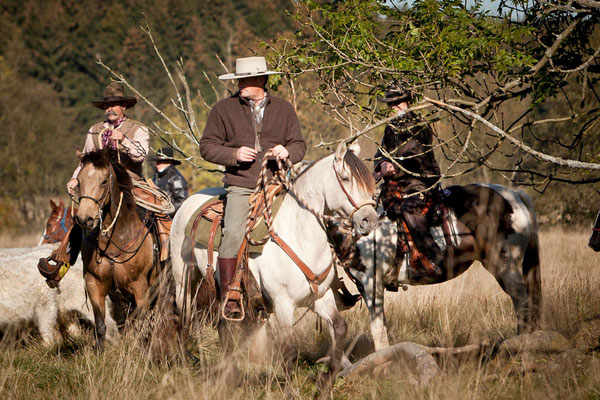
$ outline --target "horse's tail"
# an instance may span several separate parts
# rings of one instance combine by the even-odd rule
[[[541,312],[542,295],[541,284],[540,256],[539,245],[538,224],[531,197],[522,191],[516,191],[519,197],[527,207],[530,216],[531,232],[529,240],[524,256],[522,271],[525,286],[529,296],[529,310],[527,314],[527,325],[530,330],[534,330],[539,323]]]

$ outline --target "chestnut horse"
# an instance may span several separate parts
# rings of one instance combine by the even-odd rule
[[[76,211],[76,209],[73,210],[71,206],[66,207],[61,199],[58,205],[52,200],[49,200],[51,209],[51,213],[46,223],[44,232],[38,245],[60,243],[68,232],[73,223],[73,215]]]
[[[143,220],[138,212],[133,193],[133,184],[130,176],[121,163],[116,161],[110,149],[104,149],[83,155],[77,152],[83,166],[78,176],[80,206],[74,218],[84,233],[81,250],[86,286],[94,313],[96,333],[96,348],[102,351],[106,332],[105,317],[105,298],[108,294],[112,299],[125,297],[134,301],[137,309],[134,313],[144,315],[153,303],[150,294],[162,277],[158,254],[154,251],[156,239],[151,232],[152,221],[147,212]],[[158,303],[163,292],[159,287],[158,292],[152,292],[152,296],[159,292]],[[121,153],[120,158],[128,156]],[[169,339],[177,339],[172,335]],[[171,351],[173,346],[166,350]]]

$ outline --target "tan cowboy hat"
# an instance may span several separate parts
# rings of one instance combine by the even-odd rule
[[[224,74],[218,77],[221,80],[225,80],[238,79],[261,76],[276,74],[282,74],[282,72],[272,71],[267,70],[266,61],[264,57],[246,57],[236,59],[236,69],[235,73]]]
[[[117,82],[111,82],[104,90],[103,95],[104,99],[101,101],[93,101],[92,104],[96,107],[101,109],[105,109],[107,105],[113,105],[116,103],[122,103],[126,108],[130,109],[137,103],[137,99],[133,97],[124,97],[124,86]]]

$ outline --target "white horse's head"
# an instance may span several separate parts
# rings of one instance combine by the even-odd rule
[[[376,227],[378,219],[374,206],[373,198],[375,190],[375,184],[371,172],[358,156],[360,149],[359,145],[354,145],[349,148],[343,143],[338,146],[335,154],[325,157],[315,162],[298,176],[295,186],[301,197],[305,199],[314,209],[326,215],[331,215],[335,214],[351,220],[356,233],[360,235],[367,235]]]
[[[338,184],[333,183],[327,192],[326,203],[328,208],[343,216],[351,219],[356,233],[363,236],[368,234],[377,226],[378,216],[374,207],[375,203],[373,199],[375,191],[375,183],[371,172],[359,157],[360,147],[356,141],[349,148],[343,141],[337,148],[333,158],[333,167],[335,178]]]

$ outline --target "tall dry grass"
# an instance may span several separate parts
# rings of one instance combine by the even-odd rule
[[[117,345],[109,346],[102,355],[95,354],[91,332],[80,338],[67,340],[62,346],[46,350],[36,338],[23,343],[5,339],[0,344],[0,399],[90,398],[171,399],[239,399],[258,398],[277,399],[310,398],[315,394],[315,379],[324,368],[313,361],[326,354],[329,341],[325,330],[316,330],[317,319],[309,313],[298,325],[292,341],[299,353],[298,361],[288,376],[281,367],[281,358],[276,351],[267,356],[267,361],[261,364],[250,363],[249,349],[244,347],[234,355],[239,374],[233,374],[224,359],[216,330],[209,320],[199,323],[190,332],[188,348],[199,359],[196,365],[177,363],[170,365],[155,363],[149,360],[146,346],[131,332]],[[539,370],[528,368],[528,363],[540,361],[516,358],[505,362],[477,360],[462,363],[442,359],[440,363],[444,372],[431,386],[421,387],[415,384],[409,367],[400,365],[386,377],[376,378],[361,376],[336,381],[333,399],[385,398],[416,399],[512,399],[519,398],[572,399],[600,397],[600,369],[595,362],[552,364],[556,367]],[[493,278],[478,264],[469,271],[455,280],[441,285],[410,288],[387,297],[387,321],[392,342],[413,341],[427,345],[454,346],[514,336],[516,323],[510,300],[500,289]],[[543,296],[542,329],[557,330],[571,340],[584,321],[599,313],[600,255],[586,248],[588,232],[551,229],[541,234]],[[357,354],[368,348],[368,318],[365,306],[343,313],[348,323],[349,340],[363,334],[358,342]]]

